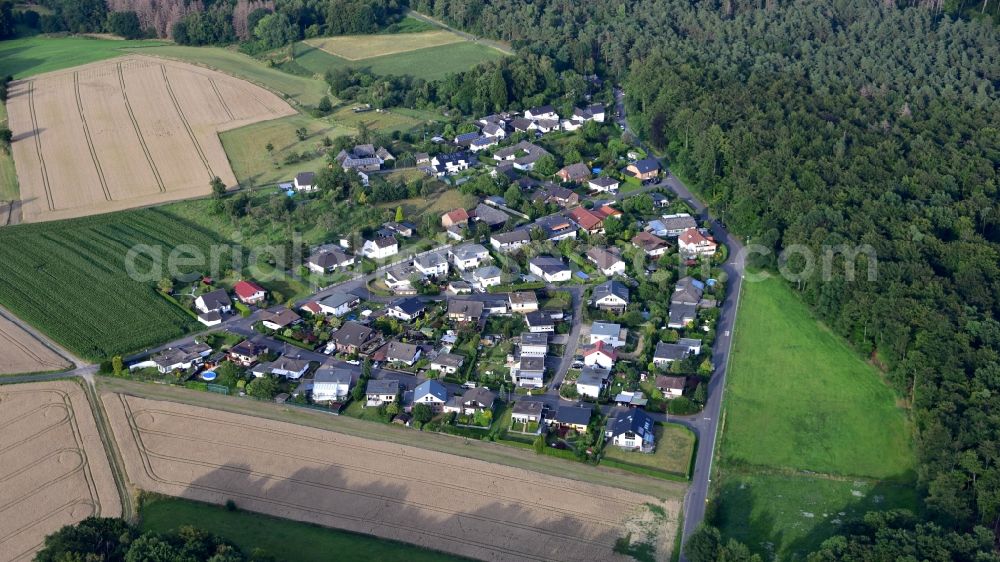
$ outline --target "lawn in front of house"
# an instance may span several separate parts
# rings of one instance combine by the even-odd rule
[[[653,453],[646,453],[627,451],[608,443],[604,452],[605,457],[634,465],[643,466],[664,471],[681,476],[688,476],[696,441],[695,435],[686,427],[675,424],[664,424],[658,423],[655,428],[656,446]]]

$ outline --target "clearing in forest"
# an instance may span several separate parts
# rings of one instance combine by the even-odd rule
[[[12,82],[8,104],[10,127],[15,135],[12,145],[20,186],[24,222],[55,220],[136,207],[209,194],[209,179],[218,175],[228,187],[237,184],[217,132],[296,113],[294,109],[270,91],[222,73],[184,63],[134,55],[54,72]]]
[[[332,55],[351,61],[355,61],[371,58],[461,42],[467,40],[450,31],[440,30],[416,33],[343,36],[309,39],[304,42],[318,48]]]
[[[658,559],[670,554],[680,502],[412,447],[205,408],[108,393],[103,396],[132,483],[144,490],[217,504],[231,500],[244,509],[410,543],[463,556],[492,560],[629,560],[614,547],[623,538],[650,544]]]
[[[0,468],[0,561],[29,561],[41,546],[45,537],[65,525],[73,524],[89,516],[116,517],[121,516],[121,502],[87,397],[79,384],[73,380],[0,386]]]

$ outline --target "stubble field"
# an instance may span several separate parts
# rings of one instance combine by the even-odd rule
[[[680,504],[610,487],[594,485],[386,442],[378,442],[317,429],[175,403],[156,401],[116,394],[103,395],[132,482],[140,489],[219,504],[231,499],[244,509],[407,542],[459,555],[488,560],[625,560],[629,558],[614,552],[615,541],[630,534],[633,542],[652,539],[660,556],[669,554]]]
[[[141,56],[130,56],[45,74],[12,83],[8,106],[10,125],[15,137],[12,145],[20,186],[24,222],[55,220],[159,203],[208,194],[210,178],[218,175],[228,187],[237,184],[217,132],[296,113],[292,108],[270,91],[219,72],[183,63]]]
[[[69,367],[69,363],[18,325],[4,317],[0,316],[0,371],[0,375],[61,370]]]
[[[65,525],[72,524],[90,516],[116,517],[121,515],[121,504],[100,438],[85,394],[78,384],[66,381],[0,387],[0,518],[0,561],[28,561],[41,545],[45,536]]]

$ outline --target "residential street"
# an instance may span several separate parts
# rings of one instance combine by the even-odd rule
[[[706,207],[673,175],[669,175],[662,183],[695,210],[700,221],[711,220],[712,232],[715,239],[728,247],[728,261],[721,267],[727,276],[727,295],[722,305],[716,330],[717,336],[713,349],[714,372],[708,386],[708,401],[701,414],[688,418],[698,438],[697,456],[690,486],[684,502],[682,545],[704,520],[711,480],[711,472],[717,438],[728,364],[745,267],[745,258],[741,241],[733,236],[708,214]],[[619,123],[626,131],[631,132],[627,122],[624,103],[624,91],[616,89],[616,105]],[[648,148],[639,143],[643,149],[652,155]],[[661,166],[667,170],[666,166],[661,160]],[[681,560],[685,560],[682,549]]]

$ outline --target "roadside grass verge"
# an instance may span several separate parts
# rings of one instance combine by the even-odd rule
[[[415,562],[458,561],[467,559],[395,541],[240,510],[230,511],[224,507],[178,498],[156,497],[146,501],[140,511],[142,530],[163,533],[188,525],[203,529],[231,541],[247,554],[259,550],[276,559],[293,560],[304,562],[326,562],[341,555],[356,560],[406,560]]]

